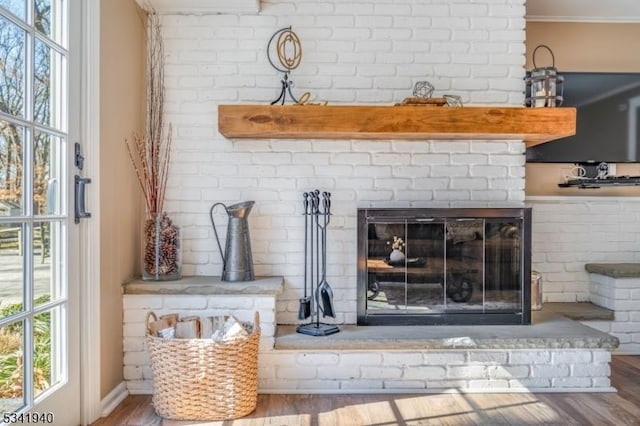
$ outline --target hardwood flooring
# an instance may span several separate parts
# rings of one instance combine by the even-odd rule
[[[154,413],[150,396],[130,395],[109,417],[98,420],[93,426],[206,426],[221,425],[225,426],[302,425],[338,426],[357,425],[385,426],[398,425],[612,425],[640,425],[640,356],[614,356],[612,363],[612,385],[618,389],[618,393],[557,393],[535,394],[434,394],[334,395],[259,395],[257,408],[251,415],[234,421],[214,422],[175,421],[160,418]]]

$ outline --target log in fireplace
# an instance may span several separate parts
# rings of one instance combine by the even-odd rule
[[[531,324],[530,284],[531,274],[531,208],[369,208],[358,210],[358,292],[357,317],[359,325],[372,325]],[[394,244],[397,251],[391,255]]]

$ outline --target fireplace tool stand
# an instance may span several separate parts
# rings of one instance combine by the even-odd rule
[[[325,317],[335,317],[332,291],[326,279],[326,263],[327,241],[326,237],[327,227],[330,221],[330,193],[322,192],[322,212],[320,208],[320,191],[316,190],[303,194],[304,201],[305,235],[305,298],[301,300],[301,309],[298,318],[302,320],[315,316],[315,320],[310,323],[298,326],[296,330],[299,333],[314,336],[325,336],[340,332],[338,326],[320,322],[320,313]],[[311,294],[312,307],[311,312],[303,307],[309,300],[306,295]],[[309,283],[309,292],[306,290]]]

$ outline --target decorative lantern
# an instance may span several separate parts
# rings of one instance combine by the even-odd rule
[[[525,78],[526,83],[529,88],[528,95],[525,99],[525,104],[532,107],[551,107],[560,106],[563,101],[563,84],[564,78],[558,75],[555,65],[555,59],[553,53],[549,47],[545,45],[538,45],[533,52],[533,63],[534,67],[529,76]],[[544,48],[548,50],[551,55],[552,62],[552,66],[548,67],[537,67],[536,62],[536,53],[540,48]]]

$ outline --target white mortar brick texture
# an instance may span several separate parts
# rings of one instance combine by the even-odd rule
[[[545,389],[551,387],[551,382],[549,379],[539,378],[528,378],[526,379],[509,380],[509,384],[510,388],[515,389],[529,389],[533,388],[538,389]],[[608,386],[602,386],[607,388]]]
[[[569,349],[563,352],[554,352],[552,355],[552,364],[556,365],[561,364],[567,364],[588,363],[592,361],[592,353],[579,350],[569,350]]]
[[[599,274],[592,273],[588,274],[590,294],[590,302],[614,311],[614,321],[583,321],[584,324],[617,337],[621,343],[614,353],[621,354],[640,354],[640,311],[637,296],[640,291],[640,278],[615,278]]]
[[[526,364],[524,365],[539,364],[549,364],[551,361],[551,357],[550,352],[546,351],[510,351],[509,354],[509,362],[514,365],[519,365]]]
[[[410,379],[434,380],[445,379],[447,375],[446,367],[442,366],[416,366],[418,367],[413,367],[407,370],[403,378]]]
[[[610,277],[599,276],[595,281],[584,269],[584,263],[595,263],[640,262],[640,200],[635,198],[615,199],[605,199],[593,197],[563,197],[559,199],[541,200],[526,200],[533,208],[533,222],[532,249],[533,255],[532,268],[542,273],[543,281],[543,300],[550,302],[577,302],[590,301],[613,310],[613,293],[602,288],[601,284],[612,281]]]
[[[488,367],[488,372],[491,379],[515,379],[526,378],[531,377],[531,372],[529,366],[520,365],[516,366],[509,366],[500,365]]]
[[[253,318],[253,313],[246,305],[260,308],[262,335],[259,356],[258,380],[261,392],[350,392],[360,390],[385,392],[391,390],[426,391],[451,388],[471,391],[520,389],[526,386],[540,389],[549,388],[553,382],[566,389],[588,388],[609,389],[611,355],[607,350],[570,349],[548,350],[541,349],[519,350],[468,350],[464,349],[432,351],[426,350],[361,350],[357,351],[307,350],[274,350],[275,304],[273,296],[258,296],[252,300],[246,296],[201,297],[210,305],[217,306],[198,309],[173,309],[178,305],[184,307],[185,300],[199,298],[168,295],[160,296],[125,295],[123,299],[126,336],[124,340],[124,376],[130,393],[150,393],[152,389],[152,373],[149,359],[144,343],[146,309],[139,307],[150,305],[142,300],[146,297],[152,300],[158,314],[178,311],[183,314],[204,316],[230,314],[249,320]],[[230,308],[222,308],[225,300]],[[244,299],[244,303],[234,303]]]
[[[480,389],[484,390],[489,389],[505,389],[509,387],[509,380],[497,380],[469,380],[469,389]]]
[[[531,371],[532,377],[552,378],[553,377],[562,377],[569,376],[570,369],[568,365],[550,366],[552,365],[532,365]]]
[[[467,353],[463,351],[456,351],[436,352],[423,352],[424,365],[454,365],[465,364],[467,361]]]
[[[269,388],[274,383],[273,376],[260,377],[261,392],[280,391],[287,389],[302,391],[322,391],[327,388],[348,392],[360,389],[375,390],[415,390],[451,388],[474,391],[529,388],[550,388],[552,381],[557,381],[559,386],[577,389],[598,387],[605,391],[609,386],[610,365],[606,361],[610,356],[606,350],[568,350],[572,356],[566,355],[567,349],[552,350],[532,349],[527,350],[454,350],[441,352],[437,354],[451,353],[454,364],[448,364],[446,359],[440,357],[441,365],[416,364],[422,359],[429,359],[430,351],[411,351],[383,352],[375,351],[338,352],[332,351],[302,352],[292,358],[297,351],[275,351],[261,353],[261,371],[277,371],[279,378],[286,379],[290,388],[283,387],[281,383],[276,383],[277,387]],[[554,359],[565,362],[561,365],[535,364],[506,362],[510,359],[529,362]],[[478,360],[462,365],[457,363],[463,359]],[[385,359],[385,364],[369,365]],[[528,358],[513,355],[528,353]]]
[[[524,144],[520,142],[448,141],[427,142],[381,141],[227,140],[217,131],[217,107],[221,104],[253,103],[266,104],[278,96],[281,75],[269,66],[265,53],[267,41],[276,30],[290,24],[302,40],[303,58],[299,67],[291,73],[296,96],[308,90],[315,101],[352,104],[375,103],[390,105],[410,96],[415,81],[428,80],[436,87],[435,96],[458,94],[465,104],[523,105],[525,0],[464,0],[451,4],[435,0],[365,1],[356,5],[337,1],[263,1],[259,15],[184,16],[171,14],[162,18],[167,58],[166,78],[167,120],[173,124],[173,159],[166,207],[183,230],[184,275],[220,275],[221,263],[208,218],[209,207],[216,202],[232,203],[252,199],[257,203],[249,218],[256,274],[285,276],[287,290],[277,303],[278,323],[297,323],[297,300],[302,294],[302,260],[303,232],[301,212],[302,192],[317,188],[332,192],[335,217],[329,228],[328,279],[334,289],[341,289],[335,322],[355,322],[356,301],[355,216],[357,206],[446,206],[459,202],[484,206],[496,201],[524,201]],[[224,226],[225,217],[219,212],[215,220]]]

